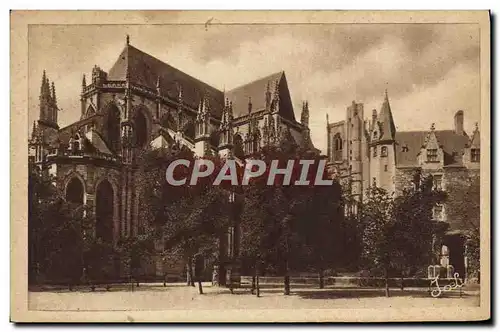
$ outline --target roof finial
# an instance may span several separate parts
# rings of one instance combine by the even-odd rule
[[[329,116],[327,112],[326,114],[326,118],[327,126],[329,123]]]
[[[475,122],[475,126],[474,131],[477,132],[479,131],[478,124],[478,122]]]
[[[130,37],[127,33],[126,38],[126,45],[129,45],[130,43]]]
[[[431,131],[433,131],[435,130],[435,123],[432,123],[431,126],[430,130],[431,128]]]
[[[385,92],[385,100],[388,101],[388,91],[386,87]]]

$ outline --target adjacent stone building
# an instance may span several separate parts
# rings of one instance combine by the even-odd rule
[[[454,124],[453,129],[437,130],[433,123],[429,130],[415,131],[396,131],[388,95],[386,90],[380,111],[373,110],[370,120],[365,119],[363,104],[353,102],[347,109],[345,120],[334,123],[327,123],[327,153],[330,167],[336,172],[355,201],[362,201],[364,193],[369,186],[375,185],[397,195],[405,188],[411,188],[425,176],[431,175],[436,189],[445,190],[448,194],[447,203],[435,207],[433,213],[435,219],[449,223],[450,229],[443,242],[449,254],[449,262],[462,277],[465,273],[464,260],[464,244],[463,231],[470,227],[470,223],[466,222],[458,215],[459,207],[468,199],[476,200],[479,205],[479,196],[465,197],[459,193],[470,191],[470,185],[479,184],[480,150],[480,135],[477,125],[470,135],[464,131],[464,112],[460,109],[450,121]],[[469,218],[479,220],[479,216]],[[351,207],[355,211],[357,206]]]

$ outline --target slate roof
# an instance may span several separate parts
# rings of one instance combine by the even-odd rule
[[[251,97],[253,111],[259,111],[265,109],[265,96],[267,84],[270,83],[271,99],[273,96],[277,81],[280,95],[280,115],[295,122],[295,117],[286,79],[285,73],[281,71],[238,87],[225,93],[195,78],[128,44],[125,47],[108,73],[108,80],[126,80],[127,68],[129,72],[131,82],[139,84],[155,90],[159,76],[159,83],[161,94],[174,100],[178,98],[180,86],[182,87],[183,101],[191,107],[197,109],[204,93],[208,96],[212,116],[220,120],[226,97],[233,102],[233,112],[235,118],[248,114],[248,102]]]
[[[388,98],[387,90],[386,89],[384,101],[381,108],[379,119],[381,123],[381,133],[380,140],[394,140],[396,131],[394,122]]]
[[[426,138],[430,131],[404,131],[395,133],[396,147],[396,160],[397,166],[417,166],[417,156],[421,148],[424,144]],[[436,130],[435,132],[437,140],[444,150],[445,156],[444,165],[460,165],[462,162],[461,157],[464,149],[470,140],[467,134],[461,135],[456,134],[454,130]],[[403,146],[408,148],[408,152],[403,152]]]
[[[235,118],[243,116],[248,114],[248,109],[249,97],[251,98],[252,106],[252,113],[265,109],[266,103],[266,95],[267,85],[269,84],[271,95],[271,99],[273,98],[276,86],[277,83],[278,85],[280,100],[280,115],[292,121],[296,121],[286,79],[285,71],[280,71],[228,91],[224,95],[233,102],[233,114]]]
[[[212,115],[216,118],[220,118],[222,109],[224,104],[224,96],[223,92],[173,67],[150,55],[130,45],[126,45],[117,60],[108,73],[108,80],[126,80],[127,68],[129,72],[131,82],[139,84],[155,90],[159,76],[159,83],[161,94],[175,100],[178,98],[180,86],[182,88],[183,102],[196,110],[205,92],[208,97]]]

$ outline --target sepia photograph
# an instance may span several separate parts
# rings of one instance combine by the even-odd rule
[[[12,153],[11,280],[11,320],[18,322],[348,322],[480,321],[490,319],[490,15],[489,11],[346,11],[264,12],[170,11],[11,11],[11,145]]]

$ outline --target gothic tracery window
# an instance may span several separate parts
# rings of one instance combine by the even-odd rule
[[[342,159],[343,142],[341,137],[340,134],[336,134],[334,137],[334,160],[338,161]]]
[[[471,162],[479,162],[480,160],[480,149],[471,149]]]
[[[116,151],[118,144],[120,140],[120,112],[116,106],[112,106],[108,111],[107,120],[107,130],[109,145],[112,149]]]
[[[143,112],[138,111],[135,117],[135,122],[136,144],[140,147],[144,147],[148,140],[147,123],[145,115],[144,116]]]

